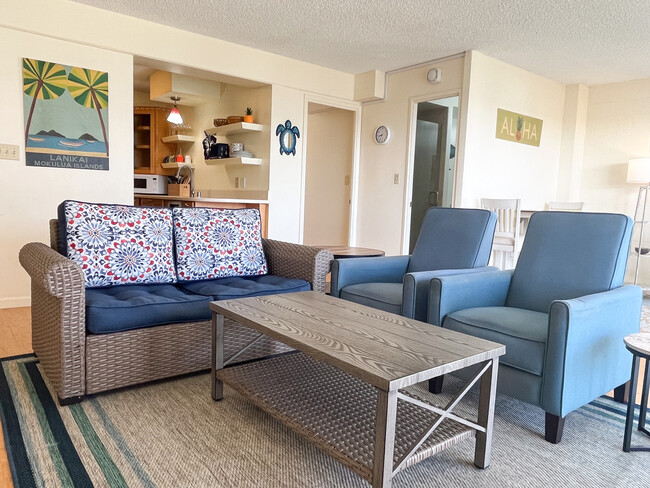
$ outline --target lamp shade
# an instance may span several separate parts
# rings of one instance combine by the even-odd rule
[[[650,184],[650,158],[635,158],[629,160],[628,164],[627,183],[637,183]]]
[[[173,124],[181,124],[183,123],[183,119],[176,106],[175,106],[171,109],[170,113],[167,118],[167,121]]]

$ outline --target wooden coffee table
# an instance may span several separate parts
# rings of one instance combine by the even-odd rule
[[[399,471],[464,439],[476,435],[474,464],[482,469],[489,466],[498,362],[505,346],[314,292],[301,292],[212,302],[213,330],[212,398],[223,400],[223,383],[227,384],[363,477],[375,487],[390,487],[393,476]],[[298,352],[226,368],[223,353],[224,316],[232,319],[276,340],[295,348]],[[480,370],[460,393],[442,407],[432,405],[405,387],[476,364]],[[452,412],[471,386],[481,380],[477,420],[468,420]]]

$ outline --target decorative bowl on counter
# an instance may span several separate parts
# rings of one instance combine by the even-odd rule
[[[229,124],[228,119],[222,118],[216,118],[212,120],[215,127],[218,127]]]

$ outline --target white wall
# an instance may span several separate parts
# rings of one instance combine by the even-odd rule
[[[308,126],[305,189],[304,230],[303,243],[309,245],[348,245],[348,233],[350,209],[350,186],[352,166],[354,135],[354,112],[341,109],[329,109],[309,114]]]
[[[581,188],[581,200],[585,200],[587,209],[597,211],[620,212],[633,216],[638,189],[638,185],[626,183],[628,159],[638,157],[650,157],[650,79],[641,79],[627,82],[594,86],[590,87]]]
[[[269,190],[269,238],[300,243],[301,202],[302,196],[300,190],[303,178],[302,171],[302,161],[305,142],[303,130],[304,126],[304,92],[275,84],[272,88],[271,119],[271,135]],[[297,139],[295,155],[280,154],[280,147],[279,138],[275,136],[277,125],[285,125],[286,120],[291,120],[292,126],[297,126],[301,137]]]
[[[464,65],[463,58],[457,58],[409,70],[388,74],[386,84],[386,99],[380,102],[367,103],[363,106],[361,134],[361,157],[359,177],[359,200],[357,246],[383,249],[388,255],[401,253],[402,231],[404,224],[404,208],[407,189],[406,182],[408,144],[409,146],[409,113],[412,99],[422,98],[427,99],[441,98],[460,94],[462,86]],[[375,129],[380,125],[387,125],[391,130],[391,139],[387,144],[379,145],[374,142],[373,136]],[[426,72],[434,67],[442,68],[442,82],[435,84],[427,83]],[[399,184],[394,183],[394,174],[398,174]]]
[[[56,207],[65,199],[75,199],[94,202],[133,203],[132,177],[133,173],[133,128],[132,124],[133,104],[133,61],[131,56],[52,39],[0,27],[0,63],[4,68],[0,72],[0,90],[3,94],[2,113],[0,120],[0,142],[20,145],[20,161],[0,160],[5,181],[0,197],[0,267],[2,274],[0,281],[0,308],[28,305],[30,292],[29,278],[18,262],[18,251],[26,242],[37,241],[49,243],[48,220],[56,217]],[[22,96],[22,57],[32,58],[109,72],[109,93],[108,120],[110,148],[109,171],[77,170],[25,166],[24,151],[24,122]]]
[[[540,76],[489,57],[473,50],[468,56],[468,83],[464,91],[468,93],[465,120],[461,117],[460,124],[465,126],[462,174],[460,178],[460,207],[475,207],[480,205],[480,198],[521,198],[523,209],[542,210],[547,202],[556,199],[560,152],[562,141],[565,89],[563,84]],[[496,124],[498,108],[533,117],[543,120],[540,146],[536,147],[503,140],[496,138]],[[463,138],[459,146],[463,147]]]

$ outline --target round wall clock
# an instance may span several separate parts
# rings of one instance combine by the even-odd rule
[[[385,144],[389,141],[391,134],[390,130],[386,125],[381,125],[374,131],[374,139],[376,143],[381,144]]]

